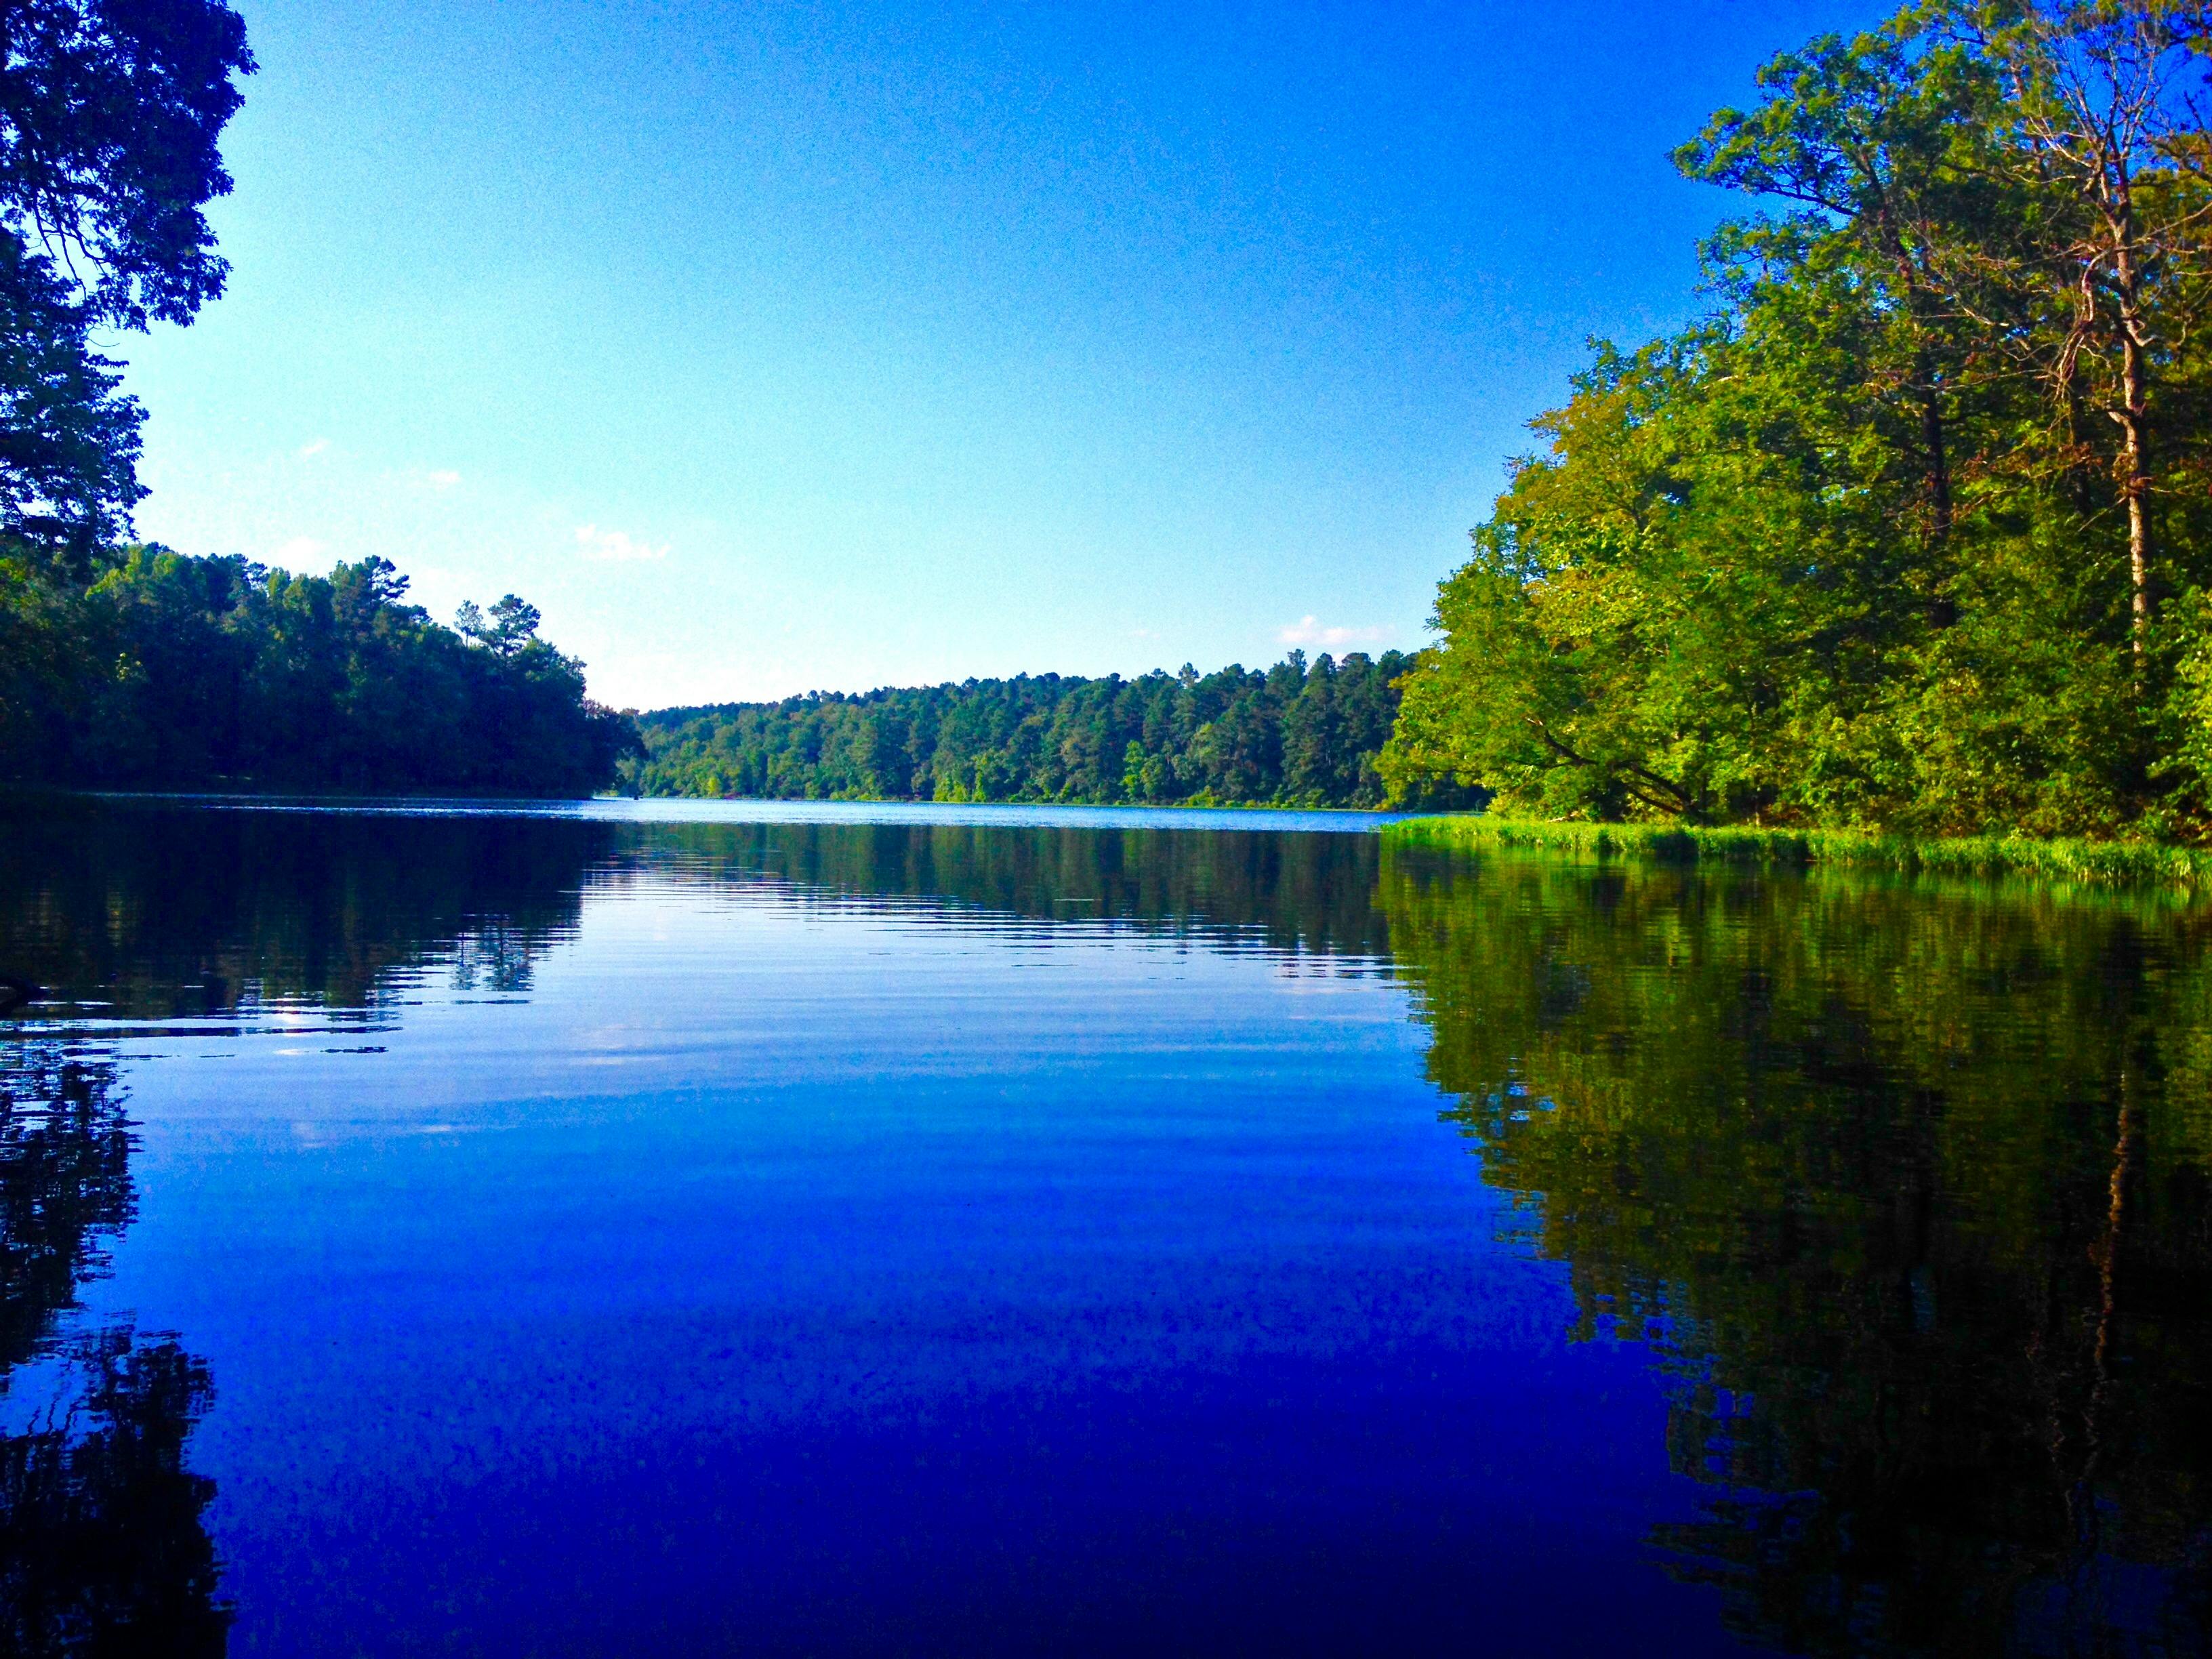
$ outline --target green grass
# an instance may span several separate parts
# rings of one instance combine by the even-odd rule
[[[1485,815],[1418,817],[1385,826],[1384,835],[1402,844],[1480,849],[1530,849],[1591,862],[1618,859],[1793,867],[1831,866],[1983,878],[2011,876],[2092,886],[2155,886],[2212,894],[2212,854],[2144,841],[2100,841],[1999,836],[1922,839],[1868,831],[1694,827],[1674,824],[1622,824],[1524,820]]]

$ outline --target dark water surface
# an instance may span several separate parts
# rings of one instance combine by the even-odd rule
[[[2212,921],[2164,902],[1829,878],[1813,881],[1393,853],[1358,818],[796,809],[410,814],[120,801],[19,811],[0,826],[0,971],[46,988],[0,1024],[0,1651],[46,1651],[131,1625],[151,1651],[236,1654],[820,1652],[2202,1653],[2212,1607]]]

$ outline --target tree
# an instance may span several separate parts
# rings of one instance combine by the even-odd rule
[[[52,264],[11,238],[0,235],[0,528],[21,547],[59,553],[64,569],[82,574],[96,550],[127,526],[129,510],[143,493],[136,480],[143,410],[120,391],[118,365],[90,348],[87,313],[70,301]]]
[[[90,348],[89,331],[97,326],[143,331],[154,319],[184,325],[222,289],[227,271],[203,210],[232,186],[217,149],[221,131],[241,102],[238,81],[254,69],[241,19],[219,0],[15,0],[0,9],[0,526],[52,549],[79,573],[129,523],[142,410],[117,391],[115,364]]]
[[[1212,674],[1152,672],[1131,680],[1045,675],[846,695],[816,693],[776,703],[661,710],[641,720],[645,749],[628,779],[650,793],[841,799],[1005,799],[1062,803],[1264,804],[1369,808],[1381,804],[1383,786],[1376,762],[1397,709],[1396,683],[1407,660],[1395,653],[1322,659],[1310,669],[1297,653],[1261,674],[1233,665]]]
[[[1996,85],[1986,65],[1976,58],[1915,52],[1916,21],[1910,15],[1851,44],[1831,34],[1771,60],[1757,76],[1765,96],[1753,112],[1724,109],[1674,159],[1687,176],[1793,204],[1819,230],[1840,230],[1832,251],[1847,254],[1853,274],[1886,295],[1899,340],[1885,379],[1916,407],[1928,538],[1939,544],[1948,538],[1954,510],[1953,462],[1947,400],[1963,366],[1952,300],[1960,273],[1960,226],[1984,220],[1996,209],[1986,169],[1978,165]],[[1760,227],[1768,237],[1790,227]]]
[[[1416,664],[1382,769],[1401,799],[1442,777],[1494,788],[1517,809],[1570,815],[1881,825],[1920,832],[2205,833],[2212,812],[2212,364],[2202,333],[2212,198],[2201,86],[2212,9],[2162,0],[1932,0],[1852,40],[1827,35],[1765,66],[1753,108],[1722,111],[1676,160],[1691,176],[1753,194],[1759,207],[1721,228],[1705,247],[1712,313],[1679,335],[1630,351],[1602,344],[1565,405],[1535,422],[1544,449],[1517,462],[1469,562],[1439,589],[1437,641]]]
[[[2205,192],[2205,119],[2193,93],[2206,79],[2212,8],[2185,0],[2013,0],[1975,7],[1944,21],[1943,31],[2001,75],[2009,101],[2012,169],[2022,185],[2051,196],[2050,235],[2040,260],[2054,289],[2071,300],[2069,325],[2043,351],[2042,368],[2057,397],[2070,407],[2085,370],[2101,369],[2094,400],[2123,434],[2115,483],[2127,522],[2131,644],[2140,678],[2150,647],[2154,605],[2151,520],[2153,386],[2161,333],[2187,327],[2173,307],[2201,261],[2212,200]]]
[[[512,657],[534,641],[542,614],[536,608],[511,593],[503,596],[493,607],[489,617],[472,602],[465,603],[458,612],[455,627],[463,637],[503,658]]]

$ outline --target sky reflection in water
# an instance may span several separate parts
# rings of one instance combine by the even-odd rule
[[[359,815],[118,802],[15,823],[0,882],[0,967],[49,988],[5,1046],[7,1584],[20,1620],[156,1618],[234,1652],[1380,1650],[1417,1643],[1496,1651],[2196,1651],[2204,1621],[2211,1034],[2203,922],[2155,903],[1388,855],[1373,835],[1285,828],[861,814]]]

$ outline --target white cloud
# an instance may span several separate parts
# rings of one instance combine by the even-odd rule
[[[1279,641],[1285,646],[1316,647],[1332,649],[1346,646],[1377,642],[1384,632],[1380,627],[1320,626],[1315,615],[1308,614],[1297,623],[1281,629],[1278,635]]]
[[[270,556],[271,562],[284,568],[295,569],[319,561],[326,551],[326,544],[319,539],[303,535],[294,537],[279,546]]]
[[[632,562],[663,559],[670,550],[666,544],[653,545],[633,539],[626,532],[603,528],[589,523],[578,526],[574,534],[582,556],[610,562]]]
[[[429,471],[426,476],[426,481],[434,489],[443,491],[450,489],[459,484],[462,477],[458,471],[447,470],[441,470]]]
[[[325,437],[317,437],[301,447],[297,453],[300,459],[308,459],[321,453],[330,447],[330,441]]]

